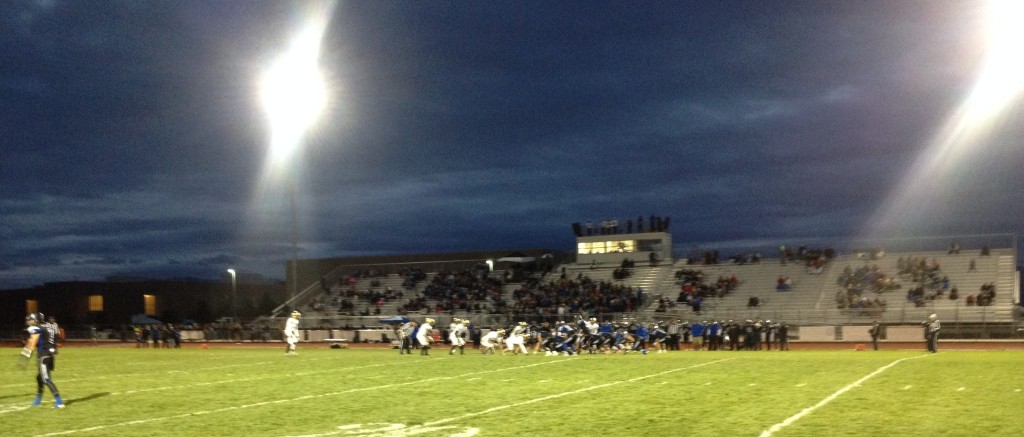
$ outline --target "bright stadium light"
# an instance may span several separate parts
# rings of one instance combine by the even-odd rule
[[[928,205],[939,205],[946,201],[941,190],[935,190],[936,181],[945,181],[958,169],[964,165],[965,158],[987,145],[988,138],[1006,119],[1007,111],[1024,93],[1024,58],[1020,47],[1024,39],[1024,0],[991,0],[986,5],[986,41],[984,61],[979,68],[976,81],[964,99],[937,130],[904,178],[869,223],[868,234],[879,234],[885,228],[901,223],[913,225],[933,218],[923,213]]]
[[[270,144],[268,162],[271,173],[289,173],[288,187],[291,221],[291,271],[290,298],[298,294],[297,199],[297,175],[295,170],[287,171],[286,166],[302,143],[307,132],[328,105],[328,88],[319,64],[321,42],[330,12],[324,13],[312,19],[304,30],[300,32],[286,52],[274,60],[260,78],[259,85],[260,98],[270,124]]]
[[[263,75],[260,85],[260,93],[263,106],[269,119],[271,131],[271,158],[276,162],[286,161],[300,144],[308,128],[312,126],[327,105],[328,96],[326,84],[318,63],[322,29],[317,27],[310,27],[301,33],[295,40],[289,50],[273,62]]]

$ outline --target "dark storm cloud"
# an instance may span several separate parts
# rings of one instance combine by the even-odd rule
[[[299,174],[300,256],[333,256],[529,247],[572,250],[571,222],[670,215],[677,245],[771,244],[778,239],[852,237],[908,175],[908,170],[968,93],[983,59],[981,2],[658,2],[466,3],[377,1],[338,3],[324,39],[321,60],[334,92],[332,103],[304,145],[294,170]],[[268,134],[254,85],[260,72],[282,49],[315,3],[274,1],[80,2],[18,0],[0,4],[0,103],[4,160],[0,165],[0,286],[9,287],[62,279],[130,275],[219,277],[227,267],[279,277],[290,254],[287,201],[260,194],[275,189],[263,176]],[[1016,231],[1021,213],[1007,211],[1021,185],[1014,163],[1021,159],[1018,103],[994,129],[994,135],[934,184],[937,197],[947,201],[927,212],[935,219],[912,232],[939,234]]]

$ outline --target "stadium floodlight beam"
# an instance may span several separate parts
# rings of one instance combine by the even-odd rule
[[[237,323],[237,277],[235,269],[227,269],[227,271],[231,276],[231,285],[232,289],[231,304],[231,308],[232,316]]]
[[[307,132],[327,106],[328,94],[325,79],[318,65],[320,46],[324,28],[322,23],[316,23],[303,30],[293,42],[289,50],[276,59],[264,73],[259,84],[262,103],[270,123],[270,162],[272,167],[280,168],[285,166],[300,146]],[[297,274],[297,236],[296,175],[292,170],[289,179],[289,200],[291,212],[291,241],[292,245],[290,299],[298,293]]]

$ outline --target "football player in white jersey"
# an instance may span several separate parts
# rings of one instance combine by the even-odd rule
[[[449,339],[451,346],[450,355],[453,355],[457,347],[459,349],[460,355],[464,353],[464,349],[466,342],[466,337],[468,334],[468,320],[460,320],[459,323],[453,323],[452,328],[449,332]]]
[[[287,320],[283,332],[286,343],[286,355],[297,355],[296,346],[299,340],[299,319],[302,315],[297,311],[293,311]]]
[[[429,351],[432,340],[434,319],[430,318],[426,318],[424,322],[419,327],[416,334],[416,339],[420,347],[421,355],[429,355]]]
[[[524,321],[520,322],[512,329],[506,342],[507,350],[511,351],[515,354],[521,353],[527,356],[528,352],[525,346],[525,341],[524,337],[527,331],[527,323]]]
[[[481,338],[481,344],[483,347],[482,354],[494,354],[496,344],[500,344],[501,339],[505,332],[502,328],[497,330],[491,330]]]

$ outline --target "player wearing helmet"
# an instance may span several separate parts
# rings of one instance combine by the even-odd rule
[[[501,338],[504,334],[506,330],[500,329],[496,330],[491,330],[481,338],[481,345],[485,348],[482,350],[482,354],[494,354],[496,344],[500,344]]]
[[[287,320],[283,331],[286,342],[286,355],[297,355],[296,346],[299,340],[299,319],[302,315],[297,311],[293,311]]]
[[[429,351],[432,340],[434,319],[430,318],[426,318],[417,331],[416,336],[417,341],[421,349],[421,355],[429,355]]]
[[[524,337],[527,333],[527,323],[524,321],[520,321],[511,331],[506,342],[507,349],[511,351],[515,354],[521,353],[527,356],[528,352],[525,346],[525,341]]]
[[[41,405],[44,387],[48,387],[55,399],[54,408],[64,408],[65,404],[58,389],[52,380],[51,375],[55,368],[55,355],[57,351],[56,341],[58,333],[55,325],[51,325],[45,321],[43,314],[39,312],[33,312],[26,319],[27,330],[29,337],[27,342],[21,353],[25,360],[29,360],[34,352],[37,356],[38,370],[37,378],[37,393],[32,405],[37,406]]]
[[[455,350],[458,349],[460,354],[464,354],[464,349],[469,329],[468,328],[469,320],[462,320],[456,319],[458,323],[452,322],[449,333],[449,339],[451,346],[450,355],[453,355]]]

